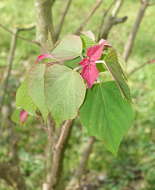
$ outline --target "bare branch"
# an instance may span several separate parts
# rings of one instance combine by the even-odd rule
[[[72,0],[68,0],[68,1],[65,8],[63,14],[62,12],[62,16],[60,22],[60,23],[57,28],[55,38],[56,38],[56,42],[57,41],[59,37],[62,30],[64,24],[65,18],[69,10],[70,6],[72,2]]]
[[[92,151],[93,145],[95,143],[95,139],[92,135],[92,137],[89,137],[88,141],[83,151],[79,165],[76,171],[75,172],[75,176],[79,179],[84,173],[87,166],[87,163],[89,159],[89,157]]]
[[[128,18],[129,17],[125,16],[120,18],[115,18],[114,21],[115,26],[117,24],[124,23]]]
[[[3,90],[2,99],[1,97],[0,112],[1,112],[4,102],[6,94],[7,94],[9,79],[11,74],[13,62],[16,48],[17,39],[18,29],[15,29],[14,32],[14,34],[13,34],[10,46],[10,50],[8,58],[8,68],[5,80],[4,81]]]
[[[152,60],[151,60],[147,62],[146,62],[139,66],[130,71],[128,75],[129,77],[135,73],[136,72],[140,70],[146,66],[147,65],[155,63],[155,59],[154,59]]]
[[[115,2],[115,0],[113,0],[111,4],[109,6],[103,13],[102,19],[101,22],[99,29],[98,36],[98,41],[100,38],[101,34],[102,30],[101,30],[104,23],[106,17],[109,12],[113,6]]]
[[[79,29],[78,27],[74,33],[76,34],[79,34],[83,29],[89,21],[96,11],[100,6],[102,4],[103,0],[97,0],[95,5],[86,17],[84,21],[83,21],[79,27]]]
[[[139,5],[141,6],[140,7],[138,11],[136,19],[131,30],[127,41],[124,48],[123,57],[125,61],[127,61],[131,53],[132,49],[134,45],[135,39],[139,29],[141,23],[144,17],[145,12],[148,6],[148,3],[143,3]]]
[[[51,12],[51,8],[54,2],[51,0],[36,0],[37,19],[37,20],[37,37],[39,42],[41,43],[42,47],[42,53],[44,53],[48,51],[50,49],[49,46],[51,43],[50,44],[48,37],[50,33],[52,39],[51,39],[54,44],[54,35],[55,37],[53,23]]]
[[[104,22],[100,29],[99,35],[98,37],[98,41],[101,38],[107,39],[110,32],[110,31],[114,25],[125,22],[127,18],[128,17],[123,17],[122,20],[118,18],[117,19],[117,15],[123,3],[123,0],[116,0],[114,4],[112,4],[113,6],[114,7],[110,10],[109,11],[106,16],[104,20]]]
[[[93,146],[95,142],[95,138],[93,137],[89,137],[88,141],[86,145],[83,150],[83,153],[82,153],[80,162],[76,169],[74,173],[75,173],[75,174],[66,189],[67,190],[71,190],[76,186],[78,186],[79,189],[80,181],[80,180],[84,174],[87,166],[87,163],[89,159],[90,155],[92,152]]]
[[[115,5],[112,11],[111,15],[112,17],[116,17],[124,1],[125,0],[116,0],[115,3]]]
[[[19,35],[17,35],[18,38],[25,41],[29,43],[36,44],[34,45],[40,46],[40,43],[34,40],[30,40],[23,37]],[[14,31],[9,30],[8,28],[1,24],[0,23],[0,27],[9,33],[13,35],[14,35]],[[24,28],[17,28],[19,32],[20,31],[24,31],[31,30],[35,28],[35,26],[30,26],[32,27]]]
[[[65,150],[65,146],[67,142],[70,135],[70,133],[72,125],[73,120],[67,120],[63,125],[61,128],[60,134],[58,139],[53,148],[52,156],[51,169],[50,174],[48,178],[48,180],[46,184],[46,190],[52,190],[56,188],[58,186],[62,169],[63,159],[63,155]]]

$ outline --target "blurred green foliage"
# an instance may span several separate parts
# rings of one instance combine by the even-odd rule
[[[152,64],[145,67],[132,75],[129,79],[134,105],[135,103],[136,116],[134,125],[121,145],[118,156],[114,157],[108,152],[104,150],[102,142],[96,142],[94,149],[89,161],[87,175],[88,181],[95,173],[95,179],[90,180],[94,182],[101,176],[104,180],[100,180],[98,190],[155,190],[155,127],[155,88],[154,84],[155,74],[155,65]],[[47,137],[38,123],[32,121],[25,126],[16,126],[16,132],[20,135],[19,154],[20,155],[22,172],[23,173],[30,190],[41,190],[41,180],[44,176],[43,170],[44,166],[44,153]],[[155,31],[154,16],[155,18],[154,6],[148,8],[144,19],[139,30],[131,56],[128,62],[128,71],[149,60],[155,58]],[[11,29],[17,26],[21,26],[35,24],[35,9],[33,0],[22,1],[16,0],[1,0],[0,5],[1,23]],[[11,77],[9,85],[9,97],[6,97],[6,104],[13,102],[15,98],[14,94],[20,82],[23,78],[23,74],[34,61],[39,52],[39,48],[36,46],[19,39],[18,41],[15,59],[13,69],[13,74]],[[135,19],[140,0],[126,0],[120,12],[119,16],[128,16],[128,20],[123,24],[115,26],[111,32],[109,38],[109,42],[122,54],[123,48],[132,25]],[[87,137],[84,131],[77,121],[73,128],[72,135],[66,155],[64,173],[65,173],[64,182],[68,181],[73,174],[73,170],[78,163],[82,150],[80,149],[87,141]],[[62,35],[73,32],[88,12],[94,3],[94,1],[90,0],[85,1],[81,0],[74,0],[69,13],[66,18]],[[9,33],[0,28],[0,75],[4,71],[2,66],[5,66],[11,37]],[[95,32],[99,26],[99,21],[102,16],[102,10],[106,8],[111,1],[109,0],[104,2],[102,6],[85,28]],[[4,133],[0,141],[0,161],[8,160],[9,150],[8,144],[9,140],[9,135]],[[57,24],[63,7],[61,6],[62,0],[57,0],[54,12],[54,18],[55,24]],[[21,35],[30,39],[35,39],[35,30],[22,32]],[[12,190],[5,183],[0,181],[0,190]]]

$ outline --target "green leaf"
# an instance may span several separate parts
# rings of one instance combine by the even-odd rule
[[[28,92],[32,99],[32,100],[37,107],[40,111],[42,114],[45,121],[47,119],[48,111],[46,104],[44,90],[44,77],[46,65],[44,64],[35,64],[33,66],[28,74],[27,78],[28,82]]]
[[[20,124],[20,111],[22,110],[17,109],[16,111],[15,109],[11,116],[11,120],[17,124]]]
[[[87,49],[88,48],[92,46],[96,45],[95,41],[94,41],[89,37],[85,35],[84,36],[83,34],[79,36],[81,37],[83,44],[83,48]]]
[[[67,36],[61,41],[60,42],[52,52],[52,54],[56,59],[61,60],[67,60],[75,58],[81,55],[82,51],[82,42],[79,36],[73,35],[69,35]]]
[[[79,108],[83,102],[85,95],[86,87],[83,80],[80,75],[80,74],[65,66],[61,65],[54,65],[50,67],[49,67],[45,75],[45,91],[47,103],[49,109],[54,120],[56,121],[57,125],[61,124],[64,120],[72,119],[76,117]]]
[[[116,51],[114,49],[110,48],[107,54],[104,59],[106,64],[107,68],[112,75],[115,80],[121,91],[125,97],[126,99],[130,101],[131,99],[130,90],[126,82],[126,77],[118,61],[118,59]]]
[[[102,83],[95,85],[92,89],[88,90],[88,91],[85,102],[81,108],[80,113],[80,119],[83,125],[87,130],[89,134],[101,140],[103,140],[105,147],[114,154],[116,155],[121,141],[124,135],[125,135],[132,124],[134,116],[133,111],[131,106],[127,100],[123,98],[117,86],[114,81],[109,81],[111,82]]]
[[[107,71],[106,70],[105,66],[103,64],[99,63],[97,63],[96,66],[98,70],[98,71],[103,72]]]
[[[77,57],[77,58],[70,60],[65,61],[64,64],[64,65],[73,69],[79,66],[80,60],[81,62],[81,57]]]
[[[28,93],[28,89],[27,80],[25,80],[20,86],[17,91],[16,96],[16,106],[19,108],[21,108],[25,110],[33,115],[35,115],[35,112],[37,108],[33,102],[31,97],[30,97]]]

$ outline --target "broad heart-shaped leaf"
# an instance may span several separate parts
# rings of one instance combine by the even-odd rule
[[[64,120],[72,119],[75,118],[80,107],[84,100],[85,95],[86,87],[83,80],[80,75],[80,74],[65,66],[61,65],[54,65],[49,67],[46,71],[45,78],[45,92],[47,104],[48,108],[51,113],[51,114],[57,125],[61,124]]]
[[[27,80],[23,81],[23,82],[18,89],[16,95],[16,105],[18,108],[22,108],[22,109],[27,111],[29,113],[34,115],[37,108],[33,102],[31,97],[30,97],[28,93],[28,89]]]
[[[110,48],[107,54],[104,59],[105,61],[105,65],[106,63],[107,68],[112,75],[120,89],[121,89],[121,91],[127,100],[131,100],[131,97],[129,88],[126,82],[126,79],[125,74],[124,74],[122,69],[118,61],[118,59],[116,51],[114,49]]]
[[[40,111],[42,114],[45,121],[47,119],[48,111],[45,100],[44,85],[44,77],[46,65],[44,64],[35,64],[33,66],[28,74],[27,78],[28,84],[28,92],[34,103]]]
[[[121,94],[119,89],[114,81],[108,81],[110,82],[101,83],[96,85],[91,89],[89,89],[84,103],[81,108],[80,113],[80,119],[83,125],[87,130],[89,134],[101,140],[103,140],[105,147],[114,154],[116,155],[118,150],[118,148],[123,137],[131,126],[133,119],[134,116],[132,108],[128,101],[123,98]]]
[[[62,59],[63,61],[66,60],[73,59],[81,55],[82,51],[82,42],[80,37],[75,35],[69,35],[67,36],[61,41],[60,42],[52,52],[52,54],[56,59],[61,61]]]

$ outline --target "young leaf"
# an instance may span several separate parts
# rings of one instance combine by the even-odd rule
[[[80,65],[78,65],[81,60],[81,57],[77,57],[77,58],[70,60],[65,61],[64,64],[64,65],[73,69],[79,66]]]
[[[28,112],[24,110],[23,110],[21,111],[20,112],[20,123],[25,123],[28,118]]]
[[[104,59],[106,64],[107,68],[115,80],[121,91],[125,97],[126,99],[130,101],[131,99],[130,91],[128,86],[126,82],[126,77],[118,61],[117,54],[115,50],[111,48],[110,48],[108,53],[107,54]]]
[[[33,102],[31,97],[30,97],[28,93],[28,89],[27,80],[25,80],[20,86],[17,91],[16,96],[16,106],[19,108],[21,108],[34,115],[37,108]]]
[[[93,62],[89,62],[90,61],[86,58],[82,60],[87,62],[88,61],[88,65],[86,62],[86,65],[84,65],[82,70],[81,75],[87,82],[88,88],[91,88],[93,85],[95,80],[97,80],[99,72],[96,67],[96,64]],[[82,61],[81,62],[82,64]]]
[[[83,125],[87,130],[89,134],[101,140],[103,140],[105,147],[114,154],[116,155],[118,148],[123,137],[127,132],[131,125],[133,121],[134,114],[131,106],[128,101],[125,100],[122,96],[117,86],[114,81],[110,81],[110,82],[103,83],[95,85],[92,89],[89,89],[87,94],[86,99],[80,111],[80,119]]]
[[[88,88],[91,88],[93,85],[95,81],[98,77],[99,72],[98,71],[96,65],[96,61],[101,57],[103,50],[106,47],[104,46],[109,46],[109,45],[106,40],[102,40],[100,44],[93,46],[87,49],[87,54],[86,52],[87,57],[82,60],[79,64],[83,66],[81,74],[82,76],[86,81],[88,85]]]
[[[47,103],[48,108],[54,120],[56,121],[57,125],[61,124],[64,120],[71,119],[75,118],[80,107],[84,100],[86,88],[83,80],[80,75],[80,74],[65,66],[61,65],[55,65],[48,67],[48,68],[45,75],[45,92]]]
[[[89,37],[83,34],[79,36],[81,37],[83,44],[83,48],[86,49],[92,46],[96,45],[95,41],[93,40]]]
[[[44,90],[44,79],[45,69],[46,65],[44,64],[35,64],[31,69],[27,77],[28,83],[28,92],[34,103],[40,111],[42,114],[45,121],[47,119],[48,111],[46,104]]]
[[[82,42],[79,36],[73,35],[69,35],[67,36],[61,41],[60,42],[52,52],[51,55],[52,55],[57,59],[61,61],[62,60],[66,60],[73,59],[81,55],[82,51]]]

